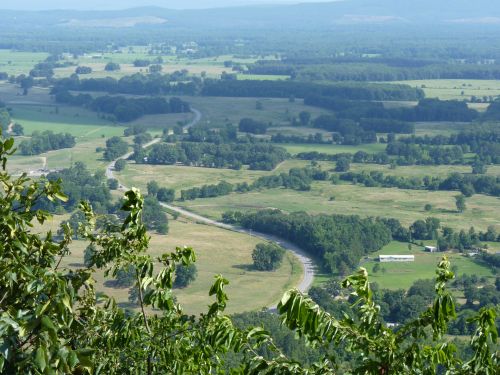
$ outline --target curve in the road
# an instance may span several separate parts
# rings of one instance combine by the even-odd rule
[[[284,248],[293,252],[303,266],[304,272],[303,278],[296,288],[303,293],[307,292],[312,285],[315,272],[313,260],[300,248],[291,242],[282,239],[275,236],[238,227],[211,219],[183,209],[183,208],[163,203],[159,203],[164,207],[181,215],[206,224],[260,238],[277,243]],[[106,177],[109,179],[115,178],[113,172],[116,161],[120,159],[127,159],[132,155],[132,151],[112,161],[106,168]],[[194,119],[183,127],[186,130],[198,123],[202,117],[201,112],[193,108],[191,110],[195,115]],[[157,138],[152,141],[142,146],[146,148],[161,141],[161,138]],[[129,188],[120,184],[119,189],[126,192]]]

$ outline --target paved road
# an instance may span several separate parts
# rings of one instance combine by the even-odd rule
[[[296,288],[302,292],[306,292],[311,286],[313,281],[315,270],[312,259],[301,249],[292,243],[272,235],[253,231],[217,221],[197,214],[186,210],[182,208],[164,203],[159,203],[164,207],[181,215],[200,222],[221,228],[261,238],[268,241],[272,241],[278,244],[284,248],[293,252],[302,264],[304,269],[304,274],[302,280]],[[106,170],[106,177],[109,179],[114,178],[114,165],[117,160],[122,159],[126,159],[132,155],[132,152],[129,152],[109,164]],[[192,127],[201,120],[202,114],[197,110],[193,108],[190,110],[195,114],[195,118],[188,124],[183,127],[185,129]],[[161,141],[160,137],[142,146],[146,148]],[[126,192],[129,188],[120,184],[119,189]],[[270,307],[275,309],[275,306]]]

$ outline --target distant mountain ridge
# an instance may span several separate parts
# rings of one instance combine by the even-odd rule
[[[103,27],[103,23],[97,20],[112,19],[140,17],[152,17],[159,21],[154,24],[162,25],[161,19],[169,21],[164,23],[170,27],[224,28],[269,27],[296,27],[305,28],[332,27],[337,25],[382,24],[493,24],[500,23],[500,5],[499,0],[346,0],[342,1],[317,3],[306,3],[291,5],[257,5],[243,7],[239,6],[223,8],[178,10],[155,7],[144,7],[121,10],[95,11],[54,10],[46,11],[16,11],[0,10],[4,27],[31,26],[35,21],[38,26],[51,26],[72,25],[76,27]],[[137,23],[130,21],[127,26],[140,26],[141,22]]]

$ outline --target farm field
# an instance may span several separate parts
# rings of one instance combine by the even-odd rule
[[[217,184],[221,181],[225,181],[230,183],[247,182],[251,182],[262,176],[284,172],[288,172],[289,168],[306,166],[308,162],[297,160],[287,160],[279,165],[274,171],[257,171],[244,169],[240,170],[223,169],[196,167],[175,166],[161,165],[150,165],[129,163],[124,171],[116,172],[117,178],[125,185],[130,187],[134,186],[144,190],[149,181],[154,180],[158,182],[160,186],[173,188],[177,190],[177,195],[180,196],[179,190],[207,184]]]
[[[304,152],[309,152],[316,151],[320,153],[331,154],[346,153],[350,153],[354,154],[358,151],[364,151],[368,153],[376,153],[385,151],[386,146],[385,144],[377,143],[372,144],[365,144],[354,146],[347,145],[325,144],[280,144],[280,146],[284,147],[290,154],[295,155]]]
[[[303,111],[309,111],[313,119],[319,115],[329,113],[329,111],[310,106],[305,105],[299,100],[290,103],[288,99],[271,98],[239,98],[217,97],[196,97],[186,96],[181,98],[203,113],[202,124],[210,124],[215,125],[229,122],[237,125],[242,118],[248,117],[260,121],[271,122],[276,125],[288,126],[293,117],[298,118],[299,113]],[[263,110],[256,109],[256,102],[262,103]]]
[[[186,288],[174,290],[178,300],[188,313],[192,314],[206,311],[206,307],[211,303],[212,299],[207,294],[216,274],[221,274],[229,280],[230,284],[226,289],[230,298],[227,309],[229,313],[255,310],[272,305],[278,301],[284,290],[297,284],[302,276],[302,267],[298,261],[291,253],[287,253],[280,268],[273,272],[265,272],[255,271],[251,268],[252,262],[251,254],[256,244],[263,241],[250,236],[214,227],[179,219],[169,221],[169,234],[165,236],[153,234],[151,240],[150,253],[154,256],[175,250],[176,246],[190,246],[196,251],[198,276],[194,282]],[[104,277],[102,272],[97,272],[95,276],[97,283],[97,289],[113,297],[120,303],[126,303],[128,296],[128,288],[113,288],[108,284],[104,285]],[[72,254],[62,260],[67,267],[82,267],[83,255],[87,242],[76,240],[71,245]],[[68,215],[55,217],[47,223],[46,229],[56,230],[58,225],[62,220],[67,219]],[[40,230],[38,224],[35,230]]]
[[[0,72],[5,72],[10,75],[28,74],[34,65],[46,59],[50,54],[43,52],[27,52],[13,51],[9,49],[0,49]]]
[[[300,192],[287,189],[275,189],[256,191],[244,194],[233,194],[221,197],[200,199],[178,203],[184,207],[197,213],[219,219],[223,212],[233,210],[254,210],[266,208],[277,208],[288,212],[305,211],[311,214],[352,214],[368,217],[393,217],[398,219],[405,225],[409,225],[419,219],[424,219],[431,216],[440,219],[442,224],[457,229],[469,229],[472,225],[478,230],[485,230],[490,224],[500,230],[500,218],[498,214],[500,207],[500,200],[494,197],[477,194],[467,200],[467,210],[460,214],[456,211],[454,196],[458,193],[447,191],[435,191],[409,190],[390,188],[368,188],[351,184],[333,185],[327,182],[315,182],[309,192]],[[424,211],[424,206],[428,203],[434,207],[430,212]]]
[[[452,266],[458,267],[457,272],[457,277],[464,274],[490,278],[494,283],[494,276],[489,268],[477,263],[472,259],[461,254],[452,252],[438,253],[431,253],[425,252],[423,248],[413,244],[411,250],[408,249],[408,243],[393,241],[379,251],[369,255],[369,260],[362,261],[362,266],[366,268],[370,276],[370,281],[378,284],[380,288],[393,289],[408,289],[416,280],[423,279],[431,279],[435,277],[435,269],[442,256],[446,255],[450,261]],[[378,255],[415,255],[415,262],[388,262],[380,263],[377,261]],[[380,264],[380,269],[377,273],[373,272],[373,268],[376,264]]]
[[[485,96],[491,96],[495,97],[500,95],[500,82],[497,80],[480,80],[458,79],[436,79],[434,80],[416,80],[393,82],[395,84],[406,84],[414,87],[418,87],[424,90],[426,97],[431,98],[438,98],[444,100],[463,100],[465,99],[470,100],[472,96],[482,99]]]
[[[134,67],[133,62],[137,59],[146,59],[151,61],[155,64],[154,60],[161,56],[159,55],[149,55],[147,47],[133,46],[131,50],[128,48],[123,48],[118,52],[114,52],[87,54],[80,56],[76,59],[71,56],[66,56],[65,60],[75,65],[54,69],[56,78],[67,77],[74,73],[77,66],[87,66],[92,68],[92,73],[80,76],[87,78],[98,78],[111,77],[119,79],[124,76],[139,73],[148,73],[147,67]],[[193,59],[193,58],[179,57],[175,55],[161,55],[162,63],[162,73],[172,73],[176,71],[186,70],[192,75],[201,76],[202,74],[210,78],[219,78],[223,72],[232,73],[232,68],[223,66],[225,61],[232,61],[237,63],[246,64],[255,62],[258,58],[239,58],[229,55],[222,55],[214,57]],[[121,70],[110,72],[105,71],[105,66],[109,61],[121,64]],[[279,79],[288,78],[288,76],[274,76],[272,75],[263,79]]]

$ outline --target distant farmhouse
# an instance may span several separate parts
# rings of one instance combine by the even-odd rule
[[[379,261],[382,262],[413,262],[415,259],[414,255],[379,255]]]
[[[431,246],[425,246],[425,251],[433,253],[438,251],[437,247]]]

